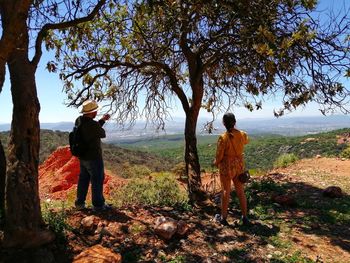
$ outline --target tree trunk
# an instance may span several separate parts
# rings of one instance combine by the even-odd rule
[[[3,217],[4,210],[5,206],[4,207],[5,201],[5,186],[6,168],[6,159],[4,150],[0,140],[0,217]]]
[[[185,134],[185,155],[186,173],[188,177],[188,188],[189,196],[191,203],[195,203],[197,201],[197,197],[201,187],[200,167],[197,149],[196,127],[197,121],[198,116],[193,116],[195,115],[190,113],[186,113]]]
[[[197,145],[196,130],[198,118],[200,107],[202,100],[203,89],[203,85],[201,84],[192,89],[197,91],[193,97],[193,102],[191,106],[188,111],[185,110],[186,117],[185,128],[185,157],[186,173],[188,177],[188,190],[190,202],[193,204],[199,204],[208,198],[206,196],[201,187],[201,176],[199,159],[197,149]]]
[[[35,247],[52,241],[54,237],[52,233],[44,229],[40,205],[38,185],[38,170],[39,160],[40,132],[39,115],[40,107],[36,92],[35,75],[36,67],[31,64],[28,58],[28,35],[25,20],[20,26],[23,30],[17,47],[11,55],[8,63],[11,81],[11,88],[13,104],[13,112],[9,145],[9,160],[7,172],[5,194],[6,198],[5,239],[4,245],[11,247]]]

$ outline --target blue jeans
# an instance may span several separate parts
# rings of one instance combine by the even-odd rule
[[[104,205],[105,201],[103,194],[104,169],[104,166],[102,158],[94,160],[80,160],[80,171],[77,189],[77,198],[75,202],[75,206],[84,206],[89,186],[91,180],[92,203],[94,207],[101,207]]]

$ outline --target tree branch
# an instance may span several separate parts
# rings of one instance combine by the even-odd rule
[[[106,0],[99,0],[99,1],[89,15],[76,19],[59,23],[52,24],[52,23],[45,24],[39,32],[36,40],[35,47],[35,54],[31,62],[32,64],[37,65],[39,62],[42,55],[42,50],[41,45],[45,36],[49,30],[60,29],[71,27],[75,26],[82,23],[90,21],[96,16],[103,5],[105,4]]]

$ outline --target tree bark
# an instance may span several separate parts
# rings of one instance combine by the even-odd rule
[[[14,48],[20,34],[17,26],[20,21],[27,18],[29,8],[33,0],[10,0],[12,1],[4,0],[0,0],[0,10],[2,26],[2,35],[0,41],[0,93],[2,89],[5,78],[5,66],[7,62],[9,56]]]
[[[190,202],[193,204],[199,204],[203,201],[207,199],[205,194],[201,188],[201,177],[200,166],[197,148],[196,128],[203,95],[203,83],[199,77],[199,83],[191,85],[193,90],[192,103],[188,111],[185,111],[186,116],[185,129],[185,155],[186,173],[188,176],[188,190]]]
[[[44,229],[44,225],[42,220],[39,196],[38,183],[39,150],[40,144],[40,128],[39,117],[40,105],[37,96],[35,77],[36,65],[32,65],[28,58],[28,33],[25,19],[18,27],[21,28],[21,37],[16,49],[12,53],[8,61],[11,83],[11,89],[13,104],[13,112],[9,145],[9,160],[7,172],[5,194],[6,198],[5,238],[4,245],[10,247],[35,247],[52,241],[54,237],[52,233]]]
[[[185,155],[186,173],[188,176],[188,190],[189,196],[191,203],[195,203],[197,201],[197,197],[201,187],[200,167],[197,149],[196,126],[198,115],[196,117],[191,110],[189,113],[186,113],[185,132]]]
[[[0,140],[0,212],[1,216],[4,216],[5,200],[5,187],[6,169],[6,159],[4,150]]]

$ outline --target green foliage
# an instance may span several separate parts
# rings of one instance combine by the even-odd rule
[[[175,164],[175,162],[165,156],[160,157],[152,153],[141,151],[135,149],[131,150],[108,144],[103,144],[103,155],[106,168],[111,170],[117,174],[127,178],[135,176],[143,176],[152,172],[169,171]],[[68,132],[55,131],[49,130],[41,130],[40,150],[39,155],[41,163],[47,159],[49,155],[59,147],[68,145]],[[4,147],[5,155],[8,156],[7,149],[9,138],[9,132],[0,132],[0,139]]]
[[[143,165],[135,165],[131,166],[129,162],[125,162],[123,165],[123,169],[121,174],[120,172],[120,176],[124,178],[143,178],[151,174],[152,172],[147,166]]]
[[[130,3],[119,3],[107,5],[102,15],[88,23],[81,24],[71,29],[54,31],[46,40],[48,49],[56,49],[55,58],[62,63],[60,76],[64,81],[69,100],[78,101],[78,96],[110,101],[114,101],[120,122],[136,119],[138,111],[162,126],[162,122],[170,105],[168,98],[177,95],[184,105],[201,105],[209,112],[226,107],[223,102],[227,96],[250,110],[261,107],[260,97],[277,92],[283,93],[282,109],[275,114],[282,115],[284,110],[292,110],[311,101],[340,106],[345,103],[341,100],[346,96],[345,87],[337,82],[336,73],[332,77],[329,72],[345,72],[348,68],[347,44],[343,40],[343,36],[347,29],[347,20],[335,19],[330,22],[335,24],[325,29],[315,19],[306,19],[315,6],[316,0],[290,1],[270,1],[268,5],[263,1],[257,1],[251,6],[240,0],[233,4],[219,5],[214,1],[167,1],[154,5],[152,1],[141,1],[136,4]],[[197,96],[186,96],[191,92],[205,95],[203,101],[191,102]],[[74,88],[78,78],[85,89]],[[203,87],[190,80],[197,79],[203,82]],[[55,63],[50,63],[49,70],[56,70]],[[139,102],[141,93],[146,103]],[[330,69],[327,75],[323,74],[325,68]],[[330,109],[324,104],[324,112]],[[337,50],[334,54],[328,50]],[[310,69],[310,64],[317,65]],[[139,110],[140,104],[145,108]],[[338,56],[343,58],[340,63]]]
[[[149,171],[155,172],[168,171],[174,166],[175,162],[165,156],[160,157],[153,152],[147,152],[138,150],[134,148],[128,149],[123,148],[116,146],[108,144],[103,144],[103,155],[105,164],[107,168],[113,171],[117,174],[127,178],[140,175],[140,176],[149,174]]]
[[[61,207],[57,209],[54,204],[48,202],[44,202],[43,204],[44,206],[42,210],[42,215],[44,220],[48,225],[51,230],[60,238],[64,239],[65,237],[65,230],[70,229],[70,227],[67,222],[67,216],[66,212],[65,203],[61,201]]]
[[[297,157],[298,159],[309,158],[319,155],[331,157],[340,156],[341,152],[348,146],[345,144],[338,144],[336,139],[337,135],[350,132],[350,128],[346,128],[312,135],[313,136],[295,136],[267,135],[254,135],[250,136],[250,143],[245,146],[245,155],[246,165],[249,170],[255,170],[260,171],[271,169],[276,160],[282,155],[287,154],[291,154]],[[141,150],[149,152],[167,160],[171,160],[177,163],[183,162],[183,151],[184,145],[183,136],[179,135],[163,136],[157,139],[133,141],[130,145],[125,143],[119,145],[126,148]],[[206,135],[202,136],[198,136],[198,152],[201,168],[205,170],[212,170],[211,166],[216,152],[216,144],[218,135]]]
[[[283,154],[277,158],[277,159],[274,163],[274,168],[277,168],[286,167],[294,163],[298,160],[298,158],[295,154],[291,153],[289,154]]]
[[[40,133],[40,144],[39,159],[40,163],[41,163],[46,160],[49,155],[60,146],[68,145],[68,134],[67,132],[48,130],[41,130]],[[6,131],[8,132],[0,132],[0,140],[2,141],[4,148],[6,156],[8,156],[7,150],[7,146],[9,141],[10,132]]]
[[[176,180],[174,175],[169,173],[161,173],[157,174],[153,174],[152,177],[144,178],[133,179],[126,185],[116,191],[111,193],[111,197],[117,206],[126,205],[135,205],[139,204],[144,205],[156,205],[165,206],[182,205],[187,202],[187,196],[185,192],[181,190]]]
[[[282,257],[275,256],[269,261],[272,263],[312,263],[315,262],[311,259],[305,256],[304,257],[300,251],[297,251],[292,254],[293,255],[289,255]]]
[[[350,159],[350,147],[348,147],[342,151],[340,155],[340,157],[348,159]]]
[[[239,263],[243,263],[247,262],[247,259],[245,257],[248,253],[247,249],[245,248],[235,248],[237,249],[233,249],[227,252],[225,252],[225,254],[227,257],[235,262]]]
[[[185,263],[187,262],[186,257],[187,256],[179,255],[174,258],[168,261],[165,262],[169,263]]]

